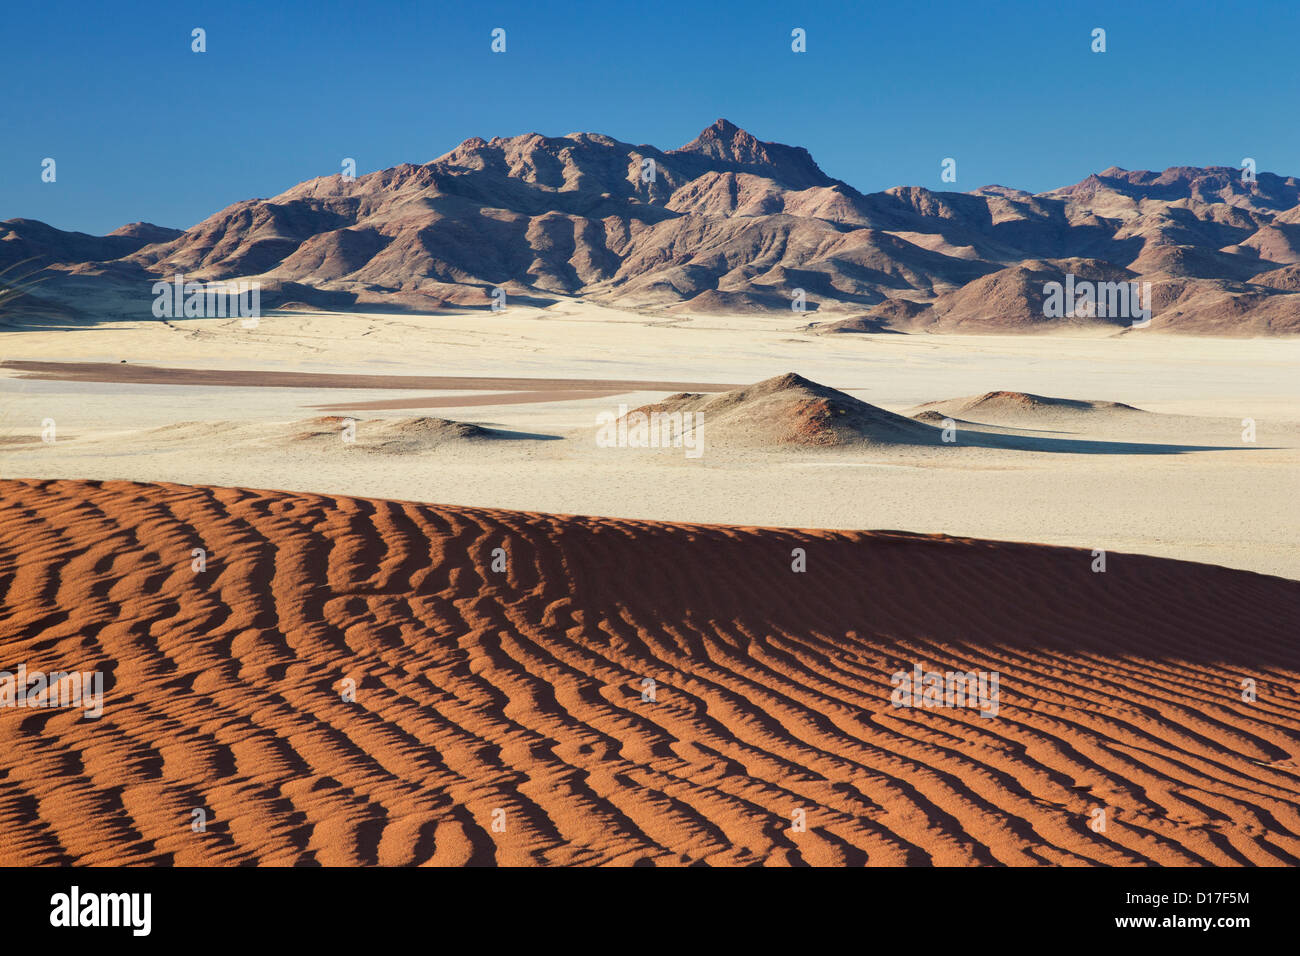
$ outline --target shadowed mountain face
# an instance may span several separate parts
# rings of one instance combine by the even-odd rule
[[[439,159],[347,179],[337,175],[308,180],[269,200],[239,201],[180,234],[137,223],[98,239],[19,219],[0,224],[0,264],[32,254],[71,271],[138,283],[179,272],[197,280],[259,278],[268,308],[293,300],[324,308],[486,306],[499,285],[514,299],[573,294],[631,307],[701,312],[788,311],[800,292],[820,323],[848,322],[840,330],[1035,331],[1089,324],[1129,327],[1133,315],[1054,314],[1044,306],[1047,282],[1150,282],[1151,328],[1215,334],[1268,334],[1300,331],[1300,301],[1291,267],[1300,262],[1300,180],[1262,172],[1249,182],[1233,167],[1175,167],[1159,173],[1110,168],[1077,184],[1038,195],[994,185],[963,194],[907,186],[867,195],[825,175],[805,149],[763,141],[720,119],[684,147],[668,151],[588,133],[467,140]]]
[[[175,240],[185,235],[184,231],[156,226],[148,223],[133,223],[122,227],[103,237],[61,230],[35,220],[25,219],[11,219],[0,223],[0,269],[31,259],[33,267],[53,263],[101,263],[126,257],[149,244]]]

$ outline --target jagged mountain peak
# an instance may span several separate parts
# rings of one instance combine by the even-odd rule
[[[692,155],[703,157],[739,171],[753,172],[799,188],[834,185],[838,182],[825,175],[806,149],[778,143],[760,141],[750,133],[724,118],[719,118],[690,142],[668,154],[673,156]]]

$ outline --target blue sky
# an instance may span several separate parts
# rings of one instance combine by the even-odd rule
[[[594,131],[667,149],[681,145],[721,115],[763,138],[807,147],[825,171],[867,192],[904,184],[965,190],[995,183],[1038,191],[1068,184],[1108,166],[1237,165],[1248,155],[1265,171],[1300,175],[1299,71],[1300,5],[1294,0],[1228,3],[1064,2],[675,2],[465,3],[314,0],[192,2],[47,0],[6,5],[0,23],[0,219],[24,217],[98,234],[135,219],[184,228],[238,199],[271,196],[306,178],[338,172],[343,157],[355,157],[359,175],[403,162],[427,162],[471,136]],[[958,183],[946,187],[939,179],[942,158],[957,158]],[[490,52],[492,28],[506,28],[507,53]],[[191,52],[192,28],[207,30],[207,53]],[[1094,27],[1107,30],[1107,53],[1089,50]],[[57,182],[40,182],[43,158],[57,160]],[[807,31],[807,53],[790,51],[795,26]]]

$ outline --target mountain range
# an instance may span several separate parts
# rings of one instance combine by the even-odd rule
[[[0,270],[30,258],[45,280],[8,311],[65,318],[148,317],[151,283],[181,273],[190,281],[246,279],[262,283],[262,308],[306,306],[321,309],[426,311],[489,306],[498,287],[510,301],[540,304],[573,295],[620,308],[678,313],[771,311],[790,314],[801,289],[806,311],[793,317],[813,333],[911,331],[964,332],[1043,331],[1097,323],[1127,330],[1130,317],[1050,318],[1044,304],[1049,283],[1077,280],[1150,283],[1151,329],[1227,336],[1300,333],[1300,180],[1262,172],[1249,182],[1233,167],[1174,167],[1159,173],[1108,168],[1072,186],[1035,194],[996,185],[961,193],[906,186],[865,194],[825,174],[803,148],[765,142],[721,118],[684,147],[666,151],[591,133],[468,140],[430,163],[400,166],[352,178],[334,175],[307,180],[270,199],[238,201],[183,232],[138,222],[99,238],[20,218],[0,223]]]

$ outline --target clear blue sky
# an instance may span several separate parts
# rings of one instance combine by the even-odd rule
[[[6,3],[0,16],[0,218],[25,217],[98,234],[135,219],[184,228],[238,199],[271,196],[306,178],[339,172],[343,157],[355,157],[359,174],[405,162],[427,162],[471,136],[598,131],[629,142],[675,148],[721,115],[763,138],[807,147],[825,171],[867,192],[902,184],[967,190],[992,182],[1037,191],[1062,186],[1108,166],[1233,165],[1254,156],[1260,170],[1300,175],[1300,0],[1197,2],[772,2],[765,0],[463,3],[317,0],[193,2],[44,0]],[[958,159],[956,187],[940,183],[940,160]],[[507,53],[489,51],[493,27],[507,29]],[[1090,52],[1092,28],[1107,29],[1107,53]],[[190,52],[193,27],[207,29],[207,53]],[[807,53],[790,52],[793,27],[807,30]],[[44,157],[57,161],[57,183],[39,180]]]

